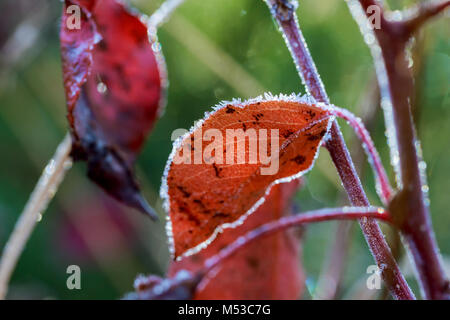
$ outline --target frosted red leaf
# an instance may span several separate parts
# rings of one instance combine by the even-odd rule
[[[291,180],[302,175],[312,167],[320,146],[328,131],[333,117],[325,107],[295,96],[287,96],[275,97],[267,95],[265,99],[259,98],[244,102],[236,101],[221,104],[201,121],[187,134],[176,142],[167,166],[161,189],[161,195],[165,201],[165,208],[169,214],[167,229],[172,253],[175,258],[195,253],[206,246],[223,229],[238,225],[261,204],[273,185]],[[255,161],[255,148],[249,147],[252,140],[254,144],[265,143],[271,163],[258,154]],[[227,132],[240,132],[242,139],[226,139]],[[204,138],[202,134],[212,132],[223,137],[222,141],[211,136]],[[267,169],[275,162],[279,164],[277,170],[267,175]],[[244,156],[239,159],[238,143],[247,142],[241,150]],[[232,146],[236,152],[226,162]],[[218,160],[223,151],[223,164]],[[212,151],[212,143],[219,148]],[[202,161],[195,161],[203,156]],[[250,133],[256,133],[256,137]]]
[[[115,0],[65,0],[60,35],[64,83],[68,112],[68,118],[73,139],[73,150],[72,155],[75,160],[82,160],[88,162],[88,176],[111,196],[130,206],[151,214],[151,210],[140,193],[138,185],[135,180],[133,166],[147,136],[159,114],[164,97],[163,88],[165,69],[160,52],[155,53],[148,38],[146,25],[136,16],[128,12],[120,2]],[[66,10],[75,4],[81,9],[81,22],[78,29],[73,23],[73,12]]]

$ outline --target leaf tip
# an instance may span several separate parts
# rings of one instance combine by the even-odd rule
[[[133,201],[133,207],[141,212],[147,216],[153,221],[158,221],[158,216],[156,212],[150,205],[144,197],[139,193],[135,193],[135,195]]]

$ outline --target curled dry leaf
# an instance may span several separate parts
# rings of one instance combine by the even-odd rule
[[[225,102],[217,107],[185,135],[176,141],[163,178],[161,192],[169,218],[167,228],[172,254],[177,258],[195,253],[209,244],[221,230],[241,224],[264,200],[265,196],[273,185],[289,181],[302,175],[311,168],[318,153],[318,149],[327,133],[334,118],[325,107],[294,95],[275,97],[266,94],[265,99],[258,98],[244,102],[239,101]]]
[[[72,155],[74,159],[86,161],[88,165],[88,176],[111,196],[130,206],[152,215],[155,215],[142,196],[135,180],[133,166],[147,136],[160,112],[164,95],[163,90],[165,67],[160,52],[154,52],[148,38],[146,27],[137,16],[131,14],[117,0],[65,0],[60,33],[64,83],[68,110],[68,118],[73,139],[73,148]],[[77,27],[71,9],[74,5],[81,9],[81,21]]]
[[[211,276],[200,283],[193,298],[198,300],[213,299],[229,299],[238,300],[297,299],[302,296],[304,277],[300,262],[299,242],[291,232],[280,232],[273,235],[262,238],[255,242],[248,244],[236,253],[233,257],[222,262],[215,271],[211,271]],[[192,273],[200,272],[204,267],[205,260],[213,256],[241,236],[265,223],[281,218],[284,214],[289,214],[291,209],[290,202],[292,195],[297,189],[299,180],[295,180],[289,183],[277,185],[273,187],[265,202],[240,226],[233,229],[228,229],[217,236],[207,248],[180,261],[172,262],[169,271],[169,277],[174,276],[182,270],[187,270]]]

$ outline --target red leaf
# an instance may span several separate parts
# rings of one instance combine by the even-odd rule
[[[266,194],[274,184],[291,181],[293,177],[299,177],[311,168],[318,153],[318,149],[327,133],[333,118],[326,108],[294,96],[277,98],[268,95],[266,100],[256,99],[243,103],[236,101],[222,104],[187,134],[176,142],[167,166],[160,194],[165,200],[165,206],[170,218],[167,225],[171,247],[171,252],[177,257],[193,254],[204,247],[222,230],[239,224],[263,202]],[[243,150],[242,164],[238,164],[238,153],[227,152],[227,147],[238,147],[236,140],[227,141],[226,136],[229,129],[242,135],[240,141],[246,141],[244,134],[252,135],[253,144],[264,142],[264,128],[266,136],[271,132],[274,136],[268,139],[267,149],[271,150],[272,164],[275,164],[273,172],[266,172],[269,165],[263,164],[261,154],[256,159],[257,151],[246,144]],[[201,143],[204,132],[210,134],[215,129],[218,137],[213,142]],[[211,152],[211,146],[215,142],[219,147]],[[219,162],[223,153],[223,163]],[[258,148],[260,153],[262,149],[259,144]],[[249,163],[253,157],[254,163]]]
[[[281,232],[274,235],[265,237],[244,247],[232,257],[224,261],[219,267],[219,271],[205,284],[197,288],[194,298],[199,300],[212,299],[254,300],[265,299],[298,299],[302,294],[304,277],[300,262],[298,241],[290,232]],[[290,211],[290,199],[298,186],[298,179],[290,183],[275,186],[267,197],[267,201],[240,226],[233,229],[229,229],[218,235],[216,239],[205,249],[180,261],[173,262],[169,270],[169,276],[173,277],[176,273],[184,269],[194,273],[201,270],[206,259],[214,255],[241,236],[265,223],[281,218],[283,214]]]
[[[88,161],[88,176],[112,196],[130,206],[149,213],[150,209],[141,195],[134,177],[133,167],[136,157],[161,110],[162,92],[162,76],[165,71],[162,56],[155,56],[148,38],[146,26],[135,16],[131,14],[117,0],[66,0],[64,8],[60,34],[64,81],[68,112],[68,117],[73,139],[73,159]],[[81,9],[81,29],[69,28],[68,19],[73,16],[65,11],[71,5],[78,5]]]

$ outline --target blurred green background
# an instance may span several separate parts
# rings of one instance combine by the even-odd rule
[[[236,97],[250,98],[268,91],[279,93],[304,92],[287,49],[270,16],[268,9],[262,0],[187,0],[158,32],[167,64],[170,84],[166,111],[154,129],[138,162],[138,173],[145,195],[160,213],[160,223],[155,223],[105,197],[101,191],[86,179],[84,164],[76,164],[67,176],[29,241],[11,281],[9,298],[103,299],[118,298],[132,289],[133,280],[138,273],[163,275],[168,263],[168,252],[164,229],[165,217],[158,194],[163,169],[171,149],[171,133],[178,128],[188,128],[216,103]],[[67,130],[65,102],[62,81],[58,34],[62,2],[52,0],[0,0],[0,249],[4,245],[40,174]],[[332,102],[363,117],[392,176],[371,56],[343,0],[301,0],[298,12],[302,29]],[[449,96],[450,62],[449,19],[443,17],[427,26],[416,39],[413,52],[415,80],[417,92],[413,102],[414,114],[426,161],[433,222],[442,254],[450,260],[450,199],[449,195],[450,169],[450,104]],[[344,230],[350,243],[342,274],[343,278],[337,294],[338,298],[384,297],[382,291],[370,292],[365,291],[366,269],[373,261],[358,227],[352,224],[324,223],[308,227],[305,235],[303,261],[307,274],[307,289],[304,298],[326,296],[326,268],[332,246],[346,239],[336,240],[336,229]],[[347,201],[328,154],[323,149],[316,166],[306,177],[306,184],[296,198],[296,205],[301,210],[344,205]],[[362,174],[367,193],[373,204],[379,204],[374,187],[373,176],[351,130],[342,122],[344,134]],[[82,290],[68,290],[66,286],[66,267],[73,264],[80,265],[82,272]],[[163,1],[135,0],[129,3],[150,15]],[[413,288],[417,289],[403,253],[398,251]],[[388,1],[392,9],[399,9],[416,1]],[[397,241],[390,231],[385,229],[391,242]]]

